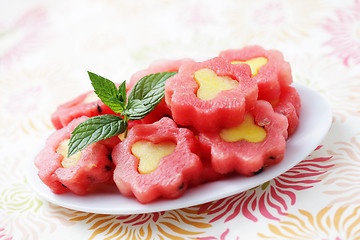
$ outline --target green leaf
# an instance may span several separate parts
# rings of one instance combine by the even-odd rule
[[[129,95],[126,107],[122,114],[128,116],[130,120],[136,120],[144,118],[147,114],[151,112],[162,99],[164,97],[165,89],[165,83],[167,79],[175,75],[178,72],[162,72],[148,75],[139,80],[135,85]]]
[[[102,102],[108,106],[116,113],[121,113],[123,110],[125,106],[126,98],[126,88],[125,91],[125,100],[121,91],[120,94],[115,84],[111,81],[105,78],[88,71],[88,74],[95,92]],[[120,86],[124,85],[125,87],[125,80]]]
[[[123,118],[119,116],[115,115],[102,115],[90,118],[79,124],[74,130],[70,139],[69,147],[68,156],[69,157],[77,152],[82,150],[92,143],[118,135],[122,133],[126,130],[127,126],[127,122],[123,120]]]
[[[119,87],[119,93],[120,99],[123,103],[124,104],[124,108],[125,108],[126,98],[127,98],[126,91],[126,81],[123,81],[121,85]]]

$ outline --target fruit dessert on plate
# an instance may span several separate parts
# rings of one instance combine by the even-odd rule
[[[35,162],[40,179],[57,195],[69,191],[77,195],[92,194],[97,184],[114,184],[118,190],[119,194],[126,198],[135,198],[142,204],[153,202],[160,198],[174,199],[183,195],[186,190],[205,183],[238,175],[249,177],[260,174],[269,166],[283,161],[288,137],[292,135],[298,127],[301,104],[301,99],[296,89],[291,86],[292,80],[290,65],[279,51],[265,49],[259,46],[249,46],[242,49],[222,51],[219,56],[203,61],[196,61],[189,58],[176,60],[163,60],[154,62],[146,69],[137,72],[131,77],[129,82],[116,83],[90,72],[89,76],[97,98],[90,100],[91,93],[87,93],[60,106],[52,116],[53,125],[57,129],[48,139],[45,146],[37,156]]]

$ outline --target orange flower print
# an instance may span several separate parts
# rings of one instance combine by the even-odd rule
[[[170,211],[139,214],[116,216],[81,212],[68,210],[57,206],[50,206],[54,214],[59,214],[62,216],[72,216],[76,215],[76,217],[69,217],[69,221],[78,222],[89,225],[89,229],[91,233],[89,240],[98,237],[105,240],[116,239],[131,239],[135,240],[150,239],[188,239],[204,233],[212,225],[203,220],[206,218],[197,214],[198,207],[188,208]]]
[[[287,239],[305,240],[309,239],[334,240],[343,240],[347,239],[360,240],[360,207],[340,207],[336,208],[334,207],[326,207],[322,209],[315,214],[305,210],[298,210],[298,213],[294,214],[288,214],[284,216],[283,220],[274,224],[268,224],[269,233],[258,233],[258,236],[264,239],[289,240]]]

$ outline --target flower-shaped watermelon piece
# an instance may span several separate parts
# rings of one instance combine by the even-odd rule
[[[194,129],[190,129],[194,132],[197,143],[199,147],[199,155],[202,162],[203,168],[201,173],[198,178],[193,181],[191,185],[196,186],[204,183],[216,181],[224,178],[227,177],[227,174],[224,174],[216,172],[213,168],[211,162],[211,152],[210,145],[208,145],[200,144],[199,137],[199,132]]]
[[[116,115],[113,111],[99,99],[94,92],[89,92],[82,94],[74,99],[67,102],[59,106],[58,107],[51,117],[51,121],[56,129],[60,129],[69,124],[73,120],[82,116],[93,117],[98,115],[111,114]]]
[[[178,74],[166,81],[165,88],[165,100],[171,110],[172,116],[175,122],[180,125],[187,126],[192,126],[200,132],[214,131],[219,128],[235,126],[243,120],[246,110],[251,109],[255,105],[258,93],[257,83],[251,77],[251,72],[250,67],[246,64],[231,65],[229,61],[222,58],[217,57],[206,61],[200,62],[184,63],[180,68]]]
[[[202,163],[197,153],[198,147],[193,132],[185,128],[179,128],[172,119],[165,117],[160,120],[152,124],[138,124],[131,129],[124,141],[117,145],[114,149],[112,155],[113,160],[116,166],[114,173],[114,180],[120,192],[126,196],[135,196],[139,202],[144,203],[150,202],[160,197],[169,198],[176,198],[183,194],[193,179],[197,179],[202,170]],[[157,145],[173,145],[173,149],[161,158],[151,170],[145,173],[140,170],[141,164],[146,165],[148,161],[152,160],[153,155],[157,155]],[[144,160],[143,158],[138,158],[134,152],[134,145],[139,143],[149,144],[154,147],[151,153],[144,153],[151,157]]]
[[[203,166],[201,173],[197,179],[195,179],[191,182],[191,186],[196,186],[204,183],[216,181],[224,178],[228,175],[224,174],[222,174],[215,171],[212,166],[210,157],[208,158],[204,156],[200,156]]]
[[[148,75],[157,73],[166,72],[176,72],[179,70],[180,66],[187,62],[192,62],[194,61],[188,58],[174,60],[170,60],[164,59],[155,61],[151,64],[146,69],[138,71],[132,75],[128,84],[129,92],[130,92],[134,85],[142,78]],[[163,98],[159,104],[144,118],[139,121],[141,123],[153,123],[161,119],[162,117],[167,116],[171,117],[171,112],[165,102],[165,98]]]
[[[259,91],[259,100],[275,101],[279,98],[280,94],[281,88],[290,85],[292,82],[292,77],[290,64],[284,60],[284,57],[282,53],[276,50],[267,50],[259,46],[255,45],[253,46],[248,46],[241,49],[232,49],[221,52],[219,56],[232,62],[232,64],[237,64],[245,62],[251,66],[252,70],[252,78],[256,80],[258,85]]]
[[[55,193],[60,194],[69,191],[79,195],[83,195],[89,192],[101,183],[107,183],[112,182],[113,171],[115,167],[111,159],[111,149],[121,141],[117,136],[94,143],[67,159],[68,144],[72,132],[76,126],[88,118],[84,116],[71,121],[67,126],[55,131],[47,140],[45,146],[35,158],[35,164],[38,169],[38,175],[43,182]]]
[[[299,116],[301,105],[301,101],[300,96],[297,91],[294,87],[288,86],[289,87],[284,87],[281,92],[281,94],[278,103],[274,105],[274,111],[282,114],[287,117],[288,121],[288,136],[292,135],[295,131],[296,130],[299,123]]]
[[[262,171],[264,167],[277,163],[283,159],[286,145],[287,129],[288,125],[287,118],[279,113],[275,113],[270,103],[263,100],[258,100],[254,109],[247,113],[251,121],[241,133],[237,132],[234,139],[224,138],[226,131],[231,129],[223,129],[217,132],[199,133],[199,140],[202,150],[206,149],[210,152],[205,154],[211,155],[211,163],[214,170],[219,173],[224,174],[235,172],[247,176],[251,176]],[[237,128],[244,124],[245,121],[235,128]],[[250,130],[246,128],[254,128],[254,130]]]
[[[165,72],[175,72],[179,71],[180,66],[187,62],[193,62],[193,60],[189,58],[182,58],[184,59],[171,60],[167,59],[163,59],[157,60],[153,62],[145,69],[139,71],[135,73],[131,76],[129,81],[127,85],[129,89],[132,89],[135,84],[142,78],[150,74]]]

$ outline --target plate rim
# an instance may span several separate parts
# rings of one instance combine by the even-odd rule
[[[198,186],[190,188],[181,196],[175,199],[158,199],[153,202],[145,204],[140,203],[134,198],[123,197],[120,193],[110,193],[91,194],[83,196],[76,195],[69,192],[64,194],[55,194],[37,177],[37,170],[34,163],[34,157],[39,151],[32,155],[31,158],[26,165],[25,174],[27,181],[40,198],[59,206],[74,210],[92,213],[120,215],[147,213],[165,211],[189,207],[225,198],[253,188],[273,179],[281,175],[292,168],[307,157],[311,152],[315,150],[328,133],[332,122],[332,113],[329,102],[319,93],[299,83],[293,83],[291,86],[295,87],[299,93],[302,106],[300,110],[300,116],[298,130],[288,139],[284,158],[281,162],[273,166],[267,167],[261,174],[251,177],[237,176],[202,184]],[[310,110],[314,110],[314,108],[319,108],[323,111],[320,117],[323,120],[314,133],[310,133],[310,137],[318,133],[317,139],[310,139],[312,144],[307,144],[305,150],[299,153],[295,160],[289,159],[289,146],[296,145],[299,140],[296,138],[303,124],[308,123],[304,119],[304,114]],[[110,199],[111,195],[111,199],[119,201],[120,205],[125,203],[131,206],[112,208],[99,206],[98,201],[106,197]],[[211,194],[207,196],[200,195],[196,191],[205,192],[210,190],[215,187],[220,187],[222,190],[222,194],[215,196]],[[249,183],[244,186],[237,188],[229,188],[226,184],[234,184],[243,179],[248,180]],[[82,205],[84,199],[91,204]],[[45,146],[43,142],[40,146]],[[195,200],[194,197],[200,197]],[[316,99],[315,104],[313,99]]]

